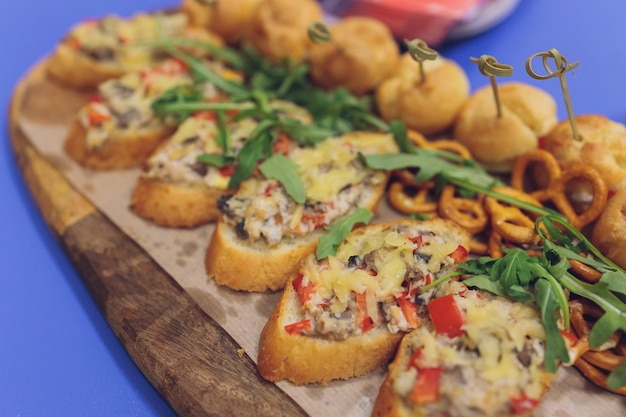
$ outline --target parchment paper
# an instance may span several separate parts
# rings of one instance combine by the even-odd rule
[[[140,170],[98,171],[82,168],[63,152],[62,147],[70,120],[87,98],[85,93],[67,90],[46,79],[41,63],[26,78],[28,86],[20,116],[20,127],[36,149],[56,166],[75,188],[94,204],[97,208],[139,245],[197,302],[200,307],[231,335],[252,359],[256,362],[260,332],[280,295],[276,293],[253,294],[233,291],[219,286],[207,279],[204,267],[204,255],[213,231],[212,225],[186,230],[162,228],[140,218],[129,209],[130,197]],[[385,375],[386,367],[382,367],[366,375],[346,381],[332,382],[325,386],[314,385],[305,387],[297,387],[287,382],[276,384],[295,400],[311,416],[365,417],[370,415],[380,385]],[[626,399],[599,389],[585,379],[574,368],[562,368],[552,388],[535,414],[538,417],[614,417],[626,415]],[[382,201],[375,221],[385,220],[398,215]]]

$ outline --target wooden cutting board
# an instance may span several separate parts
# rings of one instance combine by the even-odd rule
[[[180,416],[306,416],[305,412],[287,395],[276,386],[261,379],[251,358],[239,351],[237,343],[210,317],[194,301],[150,256],[71,186],[54,164],[34,148],[19,127],[19,115],[26,110],[33,112],[39,107],[45,107],[41,94],[30,94],[35,88],[41,88],[42,62],[25,75],[14,90],[9,113],[10,138],[20,169],[45,221],[73,264],[108,323],[137,366]],[[67,94],[60,87],[46,86],[45,101],[54,100],[56,95]],[[85,93],[76,93],[79,101]],[[69,111],[58,105],[60,112]]]

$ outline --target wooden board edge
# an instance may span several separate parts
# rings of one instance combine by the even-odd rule
[[[28,73],[17,85],[11,98],[8,115],[9,137],[19,168],[44,220],[62,246],[114,332],[140,370],[180,416],[307,416],[305,412],[285,393],[276,386],[261,379],[252,360],[240,352],[237,343],[215,321],[205,314],[187,293],[142,249],[101,213],[70,184],[56,168],[30,144],[29,140],[19,127],[19,117],[23,98],[28,85]]]

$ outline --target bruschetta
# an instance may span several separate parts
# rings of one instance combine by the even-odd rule
[[[178,59],[171,58],[157,65],[129,73],[119,78],[106,81],[99,86],[98,91],[79,111],[71,125],[64,145],[65,151],[80,164],[86,167],[97,169],[117,169],[142,165],[161,143],[175,131],[176,126],[165,122],[156,115],[151,107],[154,100],[170,88],[193,84],[193,77],[186,64]],[[208,100],[218,95],[219,91],[212,85],[205,84],[203,90],[204,98]],[[219,61],[206,61],[206,65],[219,72],[229,71]]]
[[[229,189],[229,182],[236,168],[235,162],[220,167],[202,162],[199,158],[203,155],[220,155],[224,153],[223,145],[217,140],[218,130],[215,113],[205,111],[197,113],[183,122],[172,136],[153,153],[144,166],[131,196],[131,208],[137,214],[161,226],[170,227],[195,227],[215,220],[219,214],[217,203],[222,194],[235,192]],[[235,158],[259,123],[257,119],[249,117],[230,121],[225,124],[230,143],[229,148],[230,154]],[[304,123],[311,123],[311,117],[307,111],[288,101],[273,101],[268,104],[282,118],[294,119]],[[286,149],[289,143],[280,145],[281,149]],[[289,141],[287,137],[281,136],[282,140]]]
[[[258,358],[258,369],[262,378],[274,382],[285,379],[297,384],[324,383],[337,379],[346,379],[364,374],[388,362],[392,357],[403,335],[420,326],[426,313],[424,306],[433,290],[420,293],[420,288],[447,274],[455,271],[458,264],[467,258],[469,243],[469,234],[454,223],[441,219],[425,221],[404,219],[360,227],[351,232],[339,247],[335,255],[318,260],[315,255],[308,255],[291,276],[277,305],[261,333]]]
[[[487,417],[530,416],[538,406],[555,376],[544,368],[545,333],[539,312],[534,304],[522,303],[481,291],[470,290],[462,282],[450,281],[438,287],[428,305],[429,314],[423,318],[421,326],[404,337],[377,396],[372,415],[376,417]]]
[[[289,158],[297,167],[297,175],[301,178],[306,195],[303,203],[298,203],[288,195],[281,183],[275,179],[255,178],[244,181],[237,192],[223,197],[218,203],[221,213],[207,251],[205,264],[208,276],[219,284],[236,290],[253,291],[279,290],[283,288],[289,274],[303,257],[314,252],[319,238],[324,232],[324,227],[348,215],[359,207],[374,210],[383,194],[389,177],[387,172],[365,167],[358,154],[393,152],[398,150],[391,134],[376,133],[361,131],[327,139],[313,147],[300,147],[290,151]]]
[[[173,39],[180,38],[193,39],[218,45],[224,44],[220,37],[205,30],[189,26],[187,16],[183,13],[139,13],[128,18],[113,15],[109,15],[99,19],[86,20],[75,25],[58,44],[46,62],[47,73],[54,79],[67,86],[78,88],[95,88],[104,81],[122,76],[127,73],[157,64],[169,56],[151,42],[161,38]]]

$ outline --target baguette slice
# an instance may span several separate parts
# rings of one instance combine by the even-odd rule
[[[260,292],[268,290],[275,291],[283,288],[289,274],[303,257],[314,251],[325,226],[347,216],[360,207],[374,211],[383,195],[389,176],[387,172],[374,170],[364,166],[359,157],[359,153],[381,153],[398,151],[392,135],[366,132],[352,132],[339,137],[329,138],[312,148],[297,148],[289,152],[289,158],[298,165],[298,174],[303,181],[306,192],[305,204],[298,204],[288,196],[279,181],[253,178],[243,182],[236,193],[226,197],[218,203],[222,212],[208,248],[205,260],[206,269],[209,279],[215,279],[218,284],[237,290]]]
[[[423,325],[405,336],[392,363],[378,394],[372,415],[378,417],[437,417],[444,415],[451,417],[515,417],[532,415],[554,378],[555,374],[547,372],[543,364],[545,335],[539,312],[533,306],[490,294],[467,289],[461,282],[451,281],[440,286],[435,297],[451,296],[465,319],[464,332],[461,336],[450,337],[440,331],[444,318],[442,314],[425,319]]]
[[[98,86],[98,90],[78,112],[72,123],[64,145],[65,151],[82,166],[97,169],[118,169],[142,165],[153,151],[175,130],[174,126],[167,125],[156,116],[151,107],[152,101],[166,90],[177,85],[191,84],[192,78],[188,68],[181,62],[171,59],[152,67],[103,82]]]
[[[175,133],[152,154],[145,165],[132,194],[131,207],[136,214],[152,221],[158,225],[168,227],[195,227],[216,220],[220,213],[216,203],[223,194],[235,192],[229,188],[229,182],[235,170],[235,163],[219,167],[201,162],[198,158],[204,155],[222,155],[224,146],[217,140],[219,130],[215,121],[216,117],[211,111],[198,112],[181,123]],[[259,121],[250,117],[226,122],[224,128],[228,133],[231,154],[236,157],[247,141],[251,133],[257,128]],[[283,117],[310,124],[311,116],[306,110],[290,102],[278,100],[269,101],[269,106]],[[281,144],[285,149],[290,146],[288,138],[282,135]]]
[[[65,144],[65,151],[81,165],[96,169],[118,169],[139,166],[145,163],[152,153],[176,130],[176,126],[159,118],[152,109],[152,103],[164,93],[174,87],[191,85],[193,81],[192,74],[185,63],[176,59],[170,59],[153,66],[129,73],[119,78],[106,81],[99,85],[98,91],[78,112],[70,128]],[[216,72],[236,77],[234,72],[227,69],[218,61],[205,61],[207,66]],[[205,82],[202,86],[202,93],[206,99],[216,99],[220,92],[211,84]]]
[[[129,18],[110,15],[97,20],[86,20],[75,25],[65,37],[58,43],[46,64],[47,73],[54,79],[69,87],[78,88],[94,88],[106,80],[120,77],[129,72],[136,71],[163,61],[168,55],[160,52],[157,47],[142,45],[133,48],[132,43],[140,44],[157,40],[160,35],[170,38],[184,37],[220,45],[224,42],[217,36],[205,30],[189,27],[187,16],[183,13],[161,14],[139,13]]]
[[[309,255],[292,275],[285,287],[283,295],[261,333],[257,368],[263,378],[275,382],[285,378],[296,384],[323,383],[337,379],[346,379],[364,374],[388,362],[404,334],[419,325],[420,317],[425,312],[418,306],[431,291],[416,298],[419,289],[438,277],[455,270],[458,262],[468,254],[469,234],[455,224],[441,219],[420,222],[415,220],[405,219],[369,225],[353,230],[339,247],[336,255],[318,261],[313,254]]]

